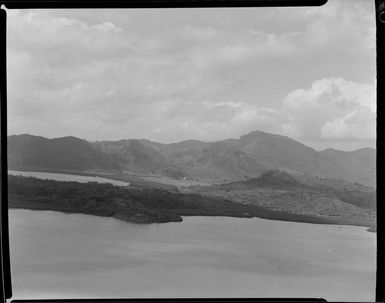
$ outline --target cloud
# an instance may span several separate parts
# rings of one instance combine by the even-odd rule
[[[142,137],[167,142],[192,138],[206,140],[216,140],[239,136],[256,129],[289,135],[301,140],[336,140],[372,138],[373,120],[368,113],[375,114],[374,85],[359,83],[372,83],[375,75],[375,51],[373,47],[375,28],[372,7],[365,1],[331,1],[323,8],[275,8],[186,10],[73,10],[8,10],[8,66],[9,130],[12,134],[30,132],[50,137],[73,134],[88,139],[116,139],[132,137]]]
[[[217,102],[219,101],[183,102],[176,99],[157,103],[157,106],[147,110],[146,114],[146,118],[141,117],[137,120],[131,120],[125,129],[134,129],[141,126],[149,130],[146,134],[146,138],[164,142],[173,142],[192,138],[211,141],[233,137],[237,137],[252,130],[259,129],[267,131],[278,130],[281,117],[279,112],[271,108],[263,108],[240,102],[228,101]]]
[[[325,123],[321,130],[321,136],[324,138],[345,139],[372,140],[376,139],[376,114],[367,107],[362,106],[356,108],[353,112],[349,114],[344,117],[335,119],[331,121]]]
[[[284,131],[291,135],[305,140],[344,139],[374,139],[376,126],[376,112],[375,83],[371,84],[360,84],[339,78],[329,78],[315,81],[309,89],[298,89],[288,94],[283,101],[282,111],[286,114],[289,119],[289,123],[284,124]]]

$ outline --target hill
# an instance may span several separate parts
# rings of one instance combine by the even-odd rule
[[[376,210],[376,192],[373,188],[358,184],[336,179],[331,179],[316,177],[304,174],[290,174],[284,171],[278,170],[270,170],[257,177],[239,181],[231,182],[209,186],[199,186],[186,188],[184,192],[193,192],[202,194],[211,197],[218,197],[236,202],[245,205],[253,205],[276,211],[286,212],[291,214],[312,215],[320,216],[328,219],[333,218],[346,224],[358,224],[372,222],[371,225],[375,226]]]
[[[189,140],[177,143],[164,144],[143,139],[131,139],[115,141],[102,141],[93,143],[73,137],[50,139],[28,135],[12,136],[8,137],[9,168],[14,169],[41,169],[52,168],[72,170],[105,170],[163,176],[211,182],[220,182],[237,181],[260,176],[263,172],[273,169],[285,170],[292,173],[303,173],[324,178],[341,179],[351,182],[357,182],[371,187],[376,187],[376,150],[368,148],[350,152],[339,151],[330,149],[319,152],[301,143],[287,137],[258,131],[254,131],[237,139],[231,139],[215,142],[204,142],[196,140]]]
[[[187,174],[184,170],[173,164],[167,161],[165,157],[148,144],[146,144],[139,140],[131,139],[132,140],[107,141],[95,142],[94,146],[99,149],[104,153],[110,155],[120,163],[124,170],[131,173],[148,173],[168,176],[173,177],[182,177]]]
[[[353,180],[357,182],[371,186],[375,186],[376,174],[376,151],[371,148],[365,148],[349,152],[332,149],[328,149],[320,152],[323,157],[333,162],[340,171],[340,176],[346,176],[351,175]]]
[[[31,170],[43,168],[57,170],[77,170],[79,171],[92,169],[95,170],[119,170],[121,165],[118,161],[96,148],[90,143],[86,141],[72,136],[52,139],[24,134],[26,135],[8,136],[8,165],[9,169],[29,169]]]
[[[357,207],[374,211],[376,208],[376,191],[372,188],[359,184],[337,179],[323,178],[302,174],[293,175],[284,171],[276,170],[271,170],[264,173],[259,177],[246,180],[211,186],[214,188],[227,191],[248,190],[262,190],[267,189],[279,191],[289,196],[293,193],[322,194],[320,195],[331,197],[335,200],[339,200]]]
[[[178,153],[179,157],[172,153],[173,157],[169,156],[170,161],[182,167],[187,171],[189,175],[200,179],[204,179],[221,181],[236,180],[247,178],[247,177],[260,175],[266,169],[263,164],[259,163],[247,155],[231,143],[224,141],[209,144],[193,152],[185,152],[181,157],[181,153]]]

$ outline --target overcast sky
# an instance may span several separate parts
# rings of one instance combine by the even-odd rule
[[[208,141],[235,138],[254,130],[260,130],[289,136],[317,149],[331,147],[348,150],[375,145],[376,111],[375,88],[376,87],[374,1],[362,0],[330,0],[326,6],[315,8],[249,8],[227,9],[97,10],[8,10],[8,114],[9,134],[28,133],[52,138],[71,135],[90,140],[137,138],[144,138],[165,143],[193,139]]]

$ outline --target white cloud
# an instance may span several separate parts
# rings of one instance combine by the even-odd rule
[[[94,28],[103,32],[121,32],[123,29],[115,25],[111,22],[107,21],[109,22],[104,22],[100,24],[95,25]]]
[[[325,123],[321,130],[321,136],[327,139],[331,138],[336,139],[353,140],[351,139],[366,140],[372,140],[376,139],[376,114],[369,109],[369,108],[365,106],[361,106],[356,108],[353,112],[343,117],[332,120]]]
[[[283,111],[291,121],[283,126],[287,133],[306,140],[318,140],[331,138],[350,139],[375,139],[376,116],[375,84],[370,85],[366,84],[360,84],[345,80],[341,78],[329,78],[315,81],[309,89],[298,89],[288,94],[284,100],[283,105]]]
[[[374,85],[358,84],[374,82],[375,54],[373,47],[374,24],[370,7],[365,1],[334,1],[322,8],[237,9],[183,10],[162,10],[38,11],[9,10],[8,37],[9,128],[11,133],[32,132],[50,137],[70,134],[91,139],[146,137],[162,141],[177,141],[189,138],[213,140],[239,136],[256,129],[290,135],[302,140],[335,140],[348,137],[357,139],[372,138],[373,120],[364,112],[376,113]],[[295,89],[309,85],[313,85],[307,89]]]

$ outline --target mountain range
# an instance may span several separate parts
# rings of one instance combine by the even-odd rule
[[[222,183],[238,181],[258,177],[265,172],[276,169],[289,172],[293,175],[300,175],[304,173],[308,176],[338,179],[360,183],[372,187],[376,187],[376,149],[366,148],[350,152],[329,149],[322,151],[317,151],[299,142],[287,137],[258,131],[254,131],[237,139],[230,139],[214,142],[206,142],[195,140],[189,140],[177,143],[164,144],[143,139],[131,139],[115,141],[105,141],[91,142],[71,136],[52,139],[25,134],[21,135],[13,135],[8,137],[8,163],[9,169],[22,170],[59,170],[115,172],[154,175]]]

